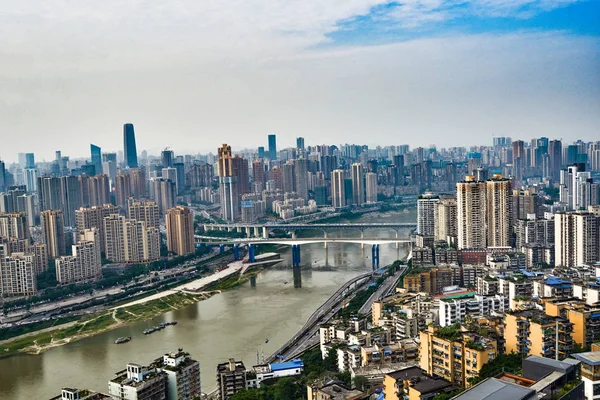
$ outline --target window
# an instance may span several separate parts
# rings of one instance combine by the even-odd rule
[[[600,384],[594,384],[593,387],[593,396],[595,396],[600,395]]]

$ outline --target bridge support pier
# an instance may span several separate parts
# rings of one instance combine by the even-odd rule
[[[225,247],[222,243],[220,246],[219,244],[219,249],[221,254],[224,253],[224,247]]]
[[[249,243],[248,248],[248,260],[250,263],[254,263],[255,261],[255,249],[253,245]]]
[[[379,266],[379,245],[377,244],[373,244],[372,247],[372,270],[375,271]]]
[[[296,239],[297,237],[296,231],[292,231],[292,236],[291,234],[292,239]]]
[[[395,238],[398,239],[399,239],[399,231],[397,230],[395,230]],[[399,249],[400,245],[400,243],[398,242],[396,242],[396,249]]]
[[[254,226],[254,237],[260,237],[260,230],[258,226]]]
[[[234,254],[234,261],[240,260],[239,259],[239,245],[237,244],[235,244],[233,248]]]
[[[327,239],[328,238],[327,233],[328,232],[324,231],[324,239]],[[328,245],[326,241],[324,243],[324,248],[327,249],[328,247]]]
[[[292,264],[293,268],[297,268],[300,267],[301,259],[300,246],[298,245],[292,245]]]
[[[268,230],[266,226],[263,226],[262,229],[262,235],[264,239],[268,239],[269,238],[269,234]]]
[[[361,240],[364,240],[364,230],[359,231],[361,232]],[[361,248],[364,248],[364,243],[361,243]]]
[[[244,230],[245,228],[246,236],[247,238],[251,238],[251,227],[245,227]]]

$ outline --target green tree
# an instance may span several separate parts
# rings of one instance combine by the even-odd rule
[[[337,347],[336,349],[335,347],[330,349],[326,357],[323,361],[323,365],[325,370],[331,371],[334,372],[334,371],[338,371],[337,360]]]
[[[296,384],[292,378],[280,378],[270,389],[269,391],[272,395],[273,400],[302,400],[303,396],[303,389],[302,385]]]
[[[262,390],[258,390],[250,389],[248,390],[243,390],[237,393],[231,397],[231,400],[267,400],[267,398]]]
[[[336,378],[343,382],[346,386],[350,387],[352,382],[351,373],[348,371],[343,371],[345,372],[341,372],[336,375]]]
[[[365,377],[360,375],[356,375],[353,379],[353,383],[356,388],[363,391],[366,390],[369,380]]]

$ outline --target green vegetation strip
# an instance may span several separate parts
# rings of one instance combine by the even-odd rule
[[[174,309],[181,308],[194,303],[202,299],[202,297],[181,292],[153,300],[143,304],[138,304],[114,310],[109,310],[92,316],[80,317],[76,324],[65,328],[60,328],[23,337],[19,337],[0,346],[0,357],[12,355],[20,352],[31,353],[37,353],[53,346],[63,344],[117,327],[124,323],[129,323],[148,319]]]

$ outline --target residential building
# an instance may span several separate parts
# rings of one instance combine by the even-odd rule
[[[115,178],[115,191],[116,205],[122,209],[127,209],[128,199],[132,196],[131,185],[131,176],[127,173],[118,173]]]
[[[377,196],[378,191],[377,180],[377,174],[369,171],[366,175],[366,203],[375,203],[378,201]]]
[[[487,203],[486,206],[486,218],[487,246],[492,247],[507,247],[511,246],[512,220],[512,201],[511,197],[512,189],[512,184],[511,179],[503,178],[502,175],[496,174],[491,179],[486,182],[486,191],[485,195]]]
[[[88,229],[80,234],[80,240],[72,246],[72,256],[63,256],[56,259],[56,279],[61,284],[81,283],[100,279],[102,275],[101,264],[101,256],[99,238],[98,232],[94,229]]]
[[[507,353],[513,352],[525,355],[535,355],[543,357],[555,358],[558,348],[558,359],[565,359],[571,351],[573,346],[573,340],[571,334],[573,330],[573,324],[566,318],[547,315],[545,312],[535,309],[530,309],[505,314],[505,324],[504,335]]]
[[[600,306],[593,307],[586,304],[583,300],[578,301],[573,299],[563,300],[557,300],[550,300],[545,302],[545,311],[547,315],[566,318],[572,325],[572,329],[571,336],[574,342],[579,344],[582,348],[586,348],[597,342],[600,342]]]
[[[353,163],[351,167],[352,189],[352,204],[355,205],[360,206],[364,204],[365,200],[364,175],[363,166],[361,163]]]
[[[108,382],[108,394],[112,400],[167,400],[167,387],[168,377],[166,373],[158,370],[156,367],[150,367],[132,363],[129,363],[126,369],[116,373],[116,377]]]
[[[143,221],[138,221],[124,218],[126,217],[113,214],[104,219],[106,258],[114,262],[139,263],[145,263],[154,261],[160,258],[160,232],[158,228],[147,227]]]
[[[486,186],[485,182],[480,181],[476,181],[474,176],[467,176],[464,181],[457,183],[457,244],[459,249],[486,248],[486,201],[485,190]]]
[[[600,217],[592,213],[581,211],[579,212],[556,213],[554,218],[555,226],[554,234],[555,240],[555,266],[569,266],[591,265],[600,260]]]
[[[113,214],[118,214],[118,208],[111,204],[105,204],[101,206],[95,206],[87,208],[81,208],[75,211],[75,213],[77,232],[80,234],[89,229],[95,229],[98,234],[98,240],[101,252],[105,252],[105,242],[104,219],[106,217]]]
[[[51,400],[109,400],[112,398],[105,394],[86,389],[68,388],[62,388],[61,394],[50,399]]]
[[[500,294],[484,295],[470,293],[457,295],[446,296],[440,299],[439,306],[439,324],[443,327],[452,325],[464,322],[467,317],[487,316],[494,313],[503,313],[508,310],[509,304],[508,297]]]
[[[384,394],[386,400],[413,400],[430,399],[439,394],[448,393],[456,390],[456,386],[446,380],[428,374],[420,368],[415,366],[388,373],[384,376]]]
[[[347,203],[346,195],[345,190],[345,183],[344,170],[337,169],[331,172],[331,195],[332,203],[333,207],[337,209],[341,208],[346,207]]]
[[[27,222],[27,219],[24,213],[17,212],[15,213],[0,213],[0,238],[13,239],[27,239],[30,237],[29,230],[29,226]]]
[[[166,400],[194,400],[202,397],[201,386],[200,365],[198,361],[191,358],[190,354],[181,349],[177,352],[168,353],[155,360],[152,365],[158,372],[166,374]]]
[[[416,293],[422,292],[430,294],[439,294],[443,292],[443,287],[452,286],[453,278],[452,270],[445,268],[433,268],[424,271],[412,272],[410,274],[403,277],[404,288],[409,292]]]
[[[436,232],[436,213],[435,211],[440,200],[439,197],[430,192],[427,192],[420,196],[417,201],[417,234],[425,236],[435,236]],[[446,238],[441,240],[446,240]]]
[[[160,220],[161,216],[159,207],[157,203],[153,201],[147,200],[141,200],[137,201],[135,200],[129,199],[128,212],[128,218],[133,219],[139,221],[143,221],[147,227],[158,228],[160,227]]]
[[[444,241],[450,244],[455,244],[457,237],[457,201],[455,197],[450,198],[440,198],[435,207],[435,241]]]
[[[181,256],[195,253],[194,224],[194,214],[190,209],[184,206],[177,206],[168,210],[165,218],[166,234],[167,247],[169,251]]]
[[[47,210],[40,213],[40,222],[43,240],[47,247],[48,256],[51,258],[56,258],[66,254],[64,223],[63,212],[60,210]]]
[[[307,386],[307,395],[309,400],[365,400],[369,398],[369,394],[356,389],[347,387],[345,384],[338,380],[330,379],[324,382],[318,382]]]
[[[30,254],[20,253],[15,252],[6,257],[0,258],[0,296],[4,297],[15,296],[31,296],[35,295],[37,291],[36,272],[34,261],[34,256]]]
[[[242,361],[237,361],[233,359],[229,359],[229,362],[218,364],[216,369],[217,373],[217,391],[221,400],[229,400],[236,393],[247,388],[246,378],[246,369]]]
[[[473,332],[463,331],[461,327],[455,325],[444,328],[437,328],[433,326],[429,326],[426,331],[420,332],[420,367],[430,375],[437,376],[446,380],[459,387],[468,387],[470,378],[476,378],[484,365],[495,358],[498,353],[496,340],[481,336]]]
[[[238,177],[234,175],[233,159],[230,146],[223,144],[218,150],[219,169],[218,173],[219,179],[220,196],[221,206],[221,214],[223,219],[233,222],[239,219],[240,211],[240,194],[238,191],[237,181]]]
[[[257,365],[253,366],[253,370],[247,374],[247,387],[252,388],[260,388],[263,381],[268,380],[276,379],[284,377],[295,376],[300,375],[304,370],[304,364],[301,359],[295,359],[290,361],[285,361],[274,363]]]

